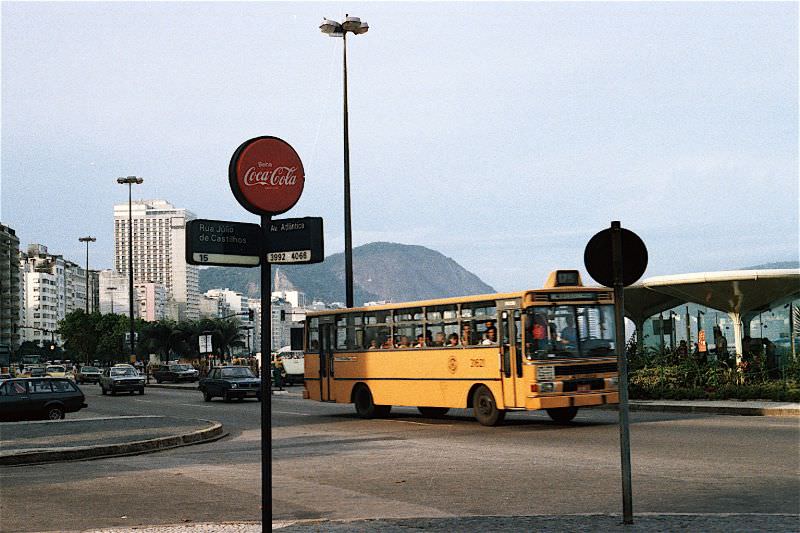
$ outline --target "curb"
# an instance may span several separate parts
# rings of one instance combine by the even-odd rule
[[[160,388],[173,390],[190,391],[195,392],[199,391],[199,387],[200,386],[196,385],[192,387],[176,385],[172,385],[158,384],[155,383],[151,384],[146,384],[145,387],[148,388]]]
[[[724,406],[677,405],[673,404],[666,405],[652,404],[630,403],[629,410],[634,411],[659,412],[675,412],[728,415],[749,416],[797,417],[800,417],[800,409],[773,407],[761,408],[763,407],[750,407],[744,406],[740,407]]]
[[[40,449],[7,455],[0,455],[0,466],[17,466],[57,462],[104,458],[118,456],[145,454],[168,449],[210,442],[220,439],[227,435],[220,422],[203,420],[211,424],[209,427],[182,435],[163,437],[119,444],[65,448]]]

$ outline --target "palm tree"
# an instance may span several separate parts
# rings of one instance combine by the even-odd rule
[[[216,320],[216,326],[212,335],[212,340],[214,344],[220,351],[224,355],[231,356],[231,348],[235,346],[245,346],[237,320]]]

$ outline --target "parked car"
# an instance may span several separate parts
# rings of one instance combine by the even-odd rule
[[[67,377],[67,370],[65,366],[61,365],[48,365],[45,369],[46,375],[50,377],[54,377],[63,378]]]
[[[172,364],[168,365],[160,365],[153,370],[153,376],[158,384],[164,381],[177,382],[186,381],[193,382],[199,380],[199,372],[190,365],[188,364]]]
[[[30,377],[45,377],[46,375],[46,371],[45,367],[39,366],[34,366],[29,368],[29,372],[26,374]]]
[[[76,376],[76,381],[81,384],[86,383],[99,383],[100,377],[102,373],[100,369],[96,367],[92,366],[82,366],[79,370]]]
[[[145,379],[130,365],[113,366],[115,367],[106,368],[101,375],[99,382],[101,389],[103,395],[110,393],[115,396],[117,392],[128,392],[132,394],[136,391],[143,396],[145,385]]]
[[[66,412],[75,412],[87,406],[83,392],[71,381],[65,378],[46,378],[14,378],[0,382],[0,419],[7,420],[21,420],[35,418],[45,418],[51,420],[63,419]]]
[[[227,402],[234,398],[241,400],[247,397],[254,397],[261,401],[261,380],[255,376],[250,368],[245,366],[225,366],[213,368],[208,376],[200,381],[198,388],[203,394],[204,399],[207,403],[214,397],[220,397]]]

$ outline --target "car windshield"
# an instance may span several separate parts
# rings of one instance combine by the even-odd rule
[[[64,366],[52,365],[47,367],[47,372],[65,372],[66,370]]]
[[[170,370],[173,371],[185,371],[190,369],[190,365],[179,364],[181,365],[174,365],[170,366]]]
[[[563,357],[601,356],[615,353],[615,344],[614,310],[612,305],[590,306],[562,305],[558,306],[538,307],[527,309],[525,331],[525,354],[528,359],[543,359]]]
[[[85,366],[80,370],[83,372],[98,372],[99,370],[98,368],[90,366]]]
[[[222,378],[244,378],[255,377],[251,370],[247,367],[241,367],[239,368],[224,368],[222,371]]]
[[[116,376],[134,376],[138,375],[134,368],[112,368],[109,375]]]

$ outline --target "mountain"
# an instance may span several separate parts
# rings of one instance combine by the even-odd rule
[[[793,269],[800,268],[800,261],[782,261],[780,262],[774,262],[753,266],[745,267],[740,270],[751,270],[774,269]]]
[[[453,260],[436,251],[420,246],[383,242],[376,242],[353,248],[354,296],[356,306],[368,301],[387,300],[396,302],[495,292],[493,288],[465,269]],[[327,256],[324,262],[311,265],[272,265],[272,290],[301,290],[309,298],[330,302],[345,302],[344,253]],[[215,267],[200,270],[200,291],[204,292],[212,288],[228,288],[253,297],[260,296],[260,269]]]

